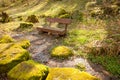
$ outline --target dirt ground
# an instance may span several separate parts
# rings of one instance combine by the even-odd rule
[[[32,57],[32,59],[38,62],[46,65],[50,67],[75,67],[75,65],[79,63],[84,65],[86,69],[86,73],[87,72],[93,75],[98,77],[102,80],[118,80],[116,79],[110,75],[107,71],[103,70],[105,69],[99,65],[91,63],[91,62],[84,58],[76,56],[69,57],[68,59],[59,59],[51,57],[50,52],[51,49],[56,46],[61,44],[61,39],[64,37],[59,37],[52,35],[48,35],[47,33],[39,34],[37,30],[35,30],[30,32],[24,33],[20,33],[18,32],[17,34],[17,32],[13,34],[13,32],[11,35],[14,39],[19,40],[26,39],[30,40],[31,44],[31,45],[28,49]],[[0,80],[8,80],[6,74],[2,74],[1,76],[0,74]]]

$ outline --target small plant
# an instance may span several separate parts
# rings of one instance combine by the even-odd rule
[[[81,71],[85,71],[86,69],[85,65],[81,63],[79,63],[74,66]]]
[[[38,18],[34,15],[30,15],[32,16],[28,16],[27,20],[25,21],[35,23],[39,22]]]

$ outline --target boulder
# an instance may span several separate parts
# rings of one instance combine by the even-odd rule
[[[0,54],[0,73],[6,73],[7,72],[19,63],[23,61],[28,60],[30,57],[29,52],[21,47],[19,47],[11,46],[10,48],[6,50],[1,53]]]
[[[9,38],[4,38],[0,40],[3,42],[3,43],[0,44],[0,73],[5,73],[9,71],[11,69],[16,65],[21,62],[29,59],[30,57],[30,55],[28,51],[26,50],[24,50],[30,46],[30,42],[27,40],[25,40],[17,42],[7,43],[7,42],[11,42],[11,37],[9,41]],[[6,43],[4,43],[5,41]]]
[[[58,57],[63,58],[61,57],[66,58],[72,55],[73,53],[73,51],[69,48],[65,46],[58,46],[54,48],[53,48],[51,52],[51,55],[54,57]]]
[[[99,80],[99,79],[93,76],[86,72],[82,72],[77,69],[71,68],[51,68],[47,77],[46,80]]]
[[[8,76],[9,80],[45,80],[46,77],[49,71],[48,67],[46,66],[33,61],[34,60],[30,60],[22,62],[16,66],[11,70],[8,72]]]

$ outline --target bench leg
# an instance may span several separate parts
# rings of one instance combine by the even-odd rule
[[[50,33],[52,32],[48,32],[48,35],[52,34]]]

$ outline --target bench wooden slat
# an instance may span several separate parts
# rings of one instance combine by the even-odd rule
[[[48,21],[52,23],[56,22],[64,24],[70,24],[71,22],[71,20],[69,19],[65,19],[53,18],[46,18],[46,21]]]

